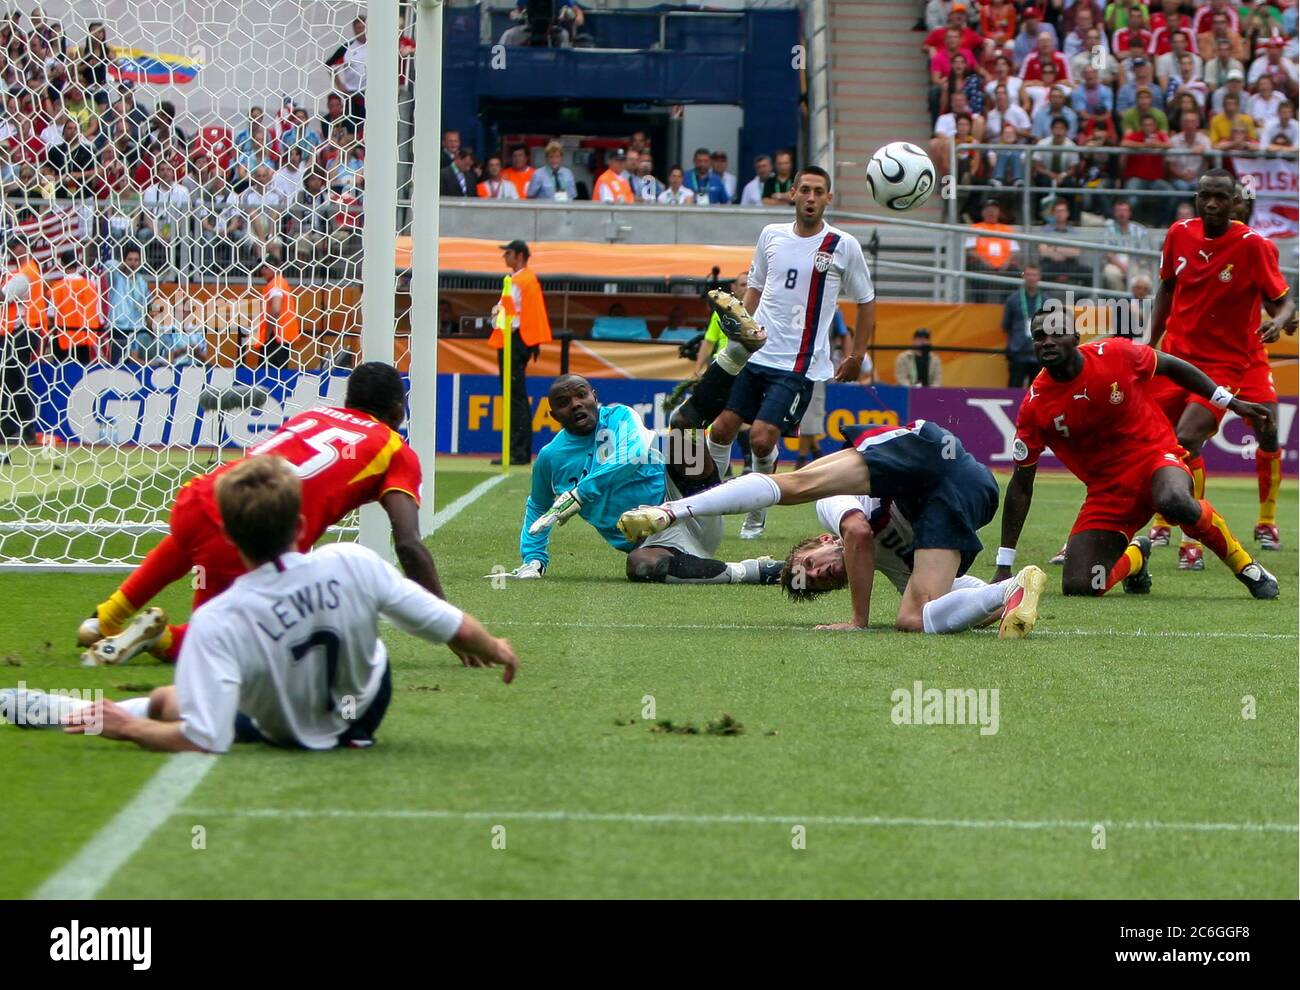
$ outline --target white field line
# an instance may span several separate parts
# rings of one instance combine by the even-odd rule
[[[760,631],[818,632],[813,625],[712,623],[688,624],[674,622],[656,623],[636,623],[564,621],[532,621],[483,619],[491,627],[524,627],[638,630],[642,629],[681,630]],[[1031,638],[1050,637],[1123,637],[1135,638],[1291,640],[1300,644],[1300,633],[1287,634],[1225,631],[1158,630],[1154,631],[1102,629],[1046,629],[1036,628]],[[873,631],[893,631],[883,627],[873,627]],[[987,636],[994,634],[987,632],[972,634]]]
[[[426,809],[385,809],[363,810],[324,809],[186,809],[182,813],[191,818],[292,819],[366,819],[473,821],[548,821],[585,823],[719,825],[797,825],[860,828],[936,828],[990,830],[1089,830],[1099,824],[1106,828],[1145,831],[1202,832],[1295,833],[1300,829],[1296,824],[1264,822],[1192,822],[1080,820],[958,819],[864,816],[705,814],[666,814],[602,813],[560,810],[532,810],[485,812]]]
[[[152,833],[176,812],[216,762],[216,757],[194,753],[180,753],[170,757],[136,795],[60,869],[45,881],[31,896],[36,899],[92,899],[99,893],[114,875],[144,844]],[[435,514],[429,532],[434,532],[450,521],[478,498],[507,478],[503,474],[489,477]]]

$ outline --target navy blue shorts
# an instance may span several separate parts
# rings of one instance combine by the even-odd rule
[[[783,435],[797,435],[798,426],[811,399],[815,383],[802,374],[759,366],[749,363],[742,369],[732,386],[726,409],[734,412],[747,424],[758,420],[775,425]]]
[[[956,549],[963,559],[959,572],[964,574],[983,547],[977,532],[997,515],[1000,489],[990,471],[967,453],[957,437],[934,423],[923,421],[908,429],[904,427],[861,440],[857,448],[869,465],[871,496],[894,501],[913,525],[913,549]]]
[[[383,719],[390,702],[392,691],[391,668],[386,664],[377,694],[363,714],[350,725],[338,739],[337,748],[364,748],[374,744],[374,735]],[[249,717],[242,713],[237,713],[235,720],[235,743],[259,742],[271,745],[280,745],[265,737]]]

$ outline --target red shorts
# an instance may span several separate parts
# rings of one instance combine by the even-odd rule
[[[187,553],[195,569],[193,576],[194,595],[193,607],[197,607],[228,588],[246,569],[235,547],[226,537],[218,521],[219,515],[210,493],[188,485],[180,490],[173,505],[170,521],[171,534]]]
[[[1278,401],[1270,365],[1266,356],[1260,355],[1244,367],[1238,364],[1196,363],[1216,384],[1229,388],[1238,397],[1246,401],[1264,404],[1274,403]],[[1226,411],[1214,405],[1207,399],[1191,393],[1164,376],[1154,376],[1148,387],[1148,395],[1175,428],[1187,404],[1195,404],[1204,407],[1215,417],[1216,423],[1221,423]]]
[[[1120,531],[1128,539],[1145,526],[1155,513],[1151,497],[1152,477],[1157,470],[1174,466],[1191,476],[1184,460],[1187,451],[1175,444],[1170,448],[1138,461],[1131,467],[1112,478],[1088,485],[1087,494],[1069,535],[1088,530]]]

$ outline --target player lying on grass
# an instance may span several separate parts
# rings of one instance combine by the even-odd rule
[[[176,683],[127,702],[75,702],[34,692],[9,692],[7,706],[25,713],[36,709],[62,716],[69,732],[99,734],[157,751],[226,753],[233,742],[255,741],[314,750],[370,746],[392,696],[388,655],[377,629],[381,614],[409,633],[435,643],[447,643],[482,664],[503,666],[503,681],[511,683],[519,664],[509,642],[491,636],[476,620],[402,576],[373,552],[354,544],[332,544],[309,554],[295,552],[308,521],[301,500],[303,487],[289,462],[275,456],[254,456],[223,473],[214,486],[221,523],[246,570],[226,590],[203,604],[193,615],[176,672]]]
[[[854,447],[826,456],[797,471],[778,475],[751,474],[659,506],[644,506],[623,514],[618,526],[629,539],[642,539],[696,517],[750,512],[777,504],[800,504],[838,495],[870,495],[898,506],[913,526],[913,570],[904,590],[895,627],[907,631],[949,629],[954,599],[939,603],[952,592],[953,583],[983,548],[976,532],[996,515],[999,489],[990,472],[967,453],[957,437],[933,423],[919,420],[905,427],[888,427],[867,431]],[[1033,629],[1046,576],[1036,567],[1027,567],[1017,578],[1017,586],[1007,600],[999,634],[1004,638],[1022,638]],[[876,567],[873,540],[864,539],[845,546],[844,569],[855,576],[854,620],[818,628],[866,629],[871,589]]]
[[[1262,505],[1253,536],[1263,549],[1281,548],[1276,521],[1276,491],[1281,479],[1281,456],[1276,434],[1277,395],[1265,345],[1276,340],[1292,321],[1296,308],[1280,268],[1277,246],[1232,215],[1247,212],[1244,195],[1230,172],[1216,167],[1199,176],[1196,195],[1197,217],[1175,223],[1168,231],[1161,251],[1160,280],[1152,315],[1151,345],[1192,364],[1245,401],[1267,406],[1273,415],[1259,430],[1256,463]],[[1170,378],[1153,382],[1149,397],[1175,428],[1178,443],[1186,450],[1198,500],[1203,496],[1205,484],[1202,447],[1218,430],[1226,410]],[[1186,538],[1179,555],[1180,570],[1203,569],[1202,547]],[[1149,535],[1154,545],[1168,544],[1170,519],[1158,518]],[[1271,318],[1261,325],[1261,306]]]
[[[912,577],[914,557],[912,526],[897,506],[870,496],[838,495],[817,500],[816,513],[826,532],[795,544],[786,559],[780,584],[793,601],[810,601],[827,592],[849,587],[856,627],[868,625],[872,584],[865,581],[860,565],[869,542],[876,571],[883,573],[903,596]],[[973,557],[963,554],[961,567],[948,593],[921,607],[921,628],[927,633],[950,633],[984,625],[1005,612],[1009,599],[1040,570],[1030,565],[1019,578],[992,585],[963,571]],[[850,570],[850,561],[859,565]]]
[[[1133,536],[1157,511],[1212,549],[1256,598],[1277,598],[1278,582],[1247,553],[1209,502],[1194,497],[1191,476],[1172,428],[1149,397],[1153,375],[1169,381],[1219,408],[1226,408],[1262,427],[1269,419],[1268,408],[1236,398],[1190,363],[1122,338],[1109,338],[1080,346],[1071,309],[1052,307],[1034,315],[1030,325],[1036,355],[1043,367],[1021,402],[1013,446],[1014,472],[1006,492],[996,578],[1007,576],[1031,502],[1038,459],[1047,446],[1088,489],[1069,538],[1061,583],[1065,595],[1101,595],[1123,580],[1126,593],[1148,592],[1150,539]]]
[[[418,510],[422,481],[419,459],[396,431],[405,418],[405,391],[400,375],[392,366],[374,361],[357,366],[348,379],[344,408],[315,408],[291,417],[280,429],[250,451],[250,456],[273,452],[288,461],[303,483],[304,525],[297,548],[306,552],[330,526],[364,503],[378,501],[389,517],[398,561],[406,575],[437,596],[444,597],[433,558],[419,537]],[[134,615],[169,584],[193,575],[195,609],[227,588],[246,569],[222,530],[214,496],[215,482],[231,464],[183,484],[175,499],[169,523],[170,531],[117,590],[82,625],[78,641],[89,648],[82,661],[90,665],[124,663],[146,648],[163,660],[174,661],[179,654],[186,626],[168,626],[162,609],[152,608]]]
[[[669,437],[667,456],[658,449],[654,437],[634,410],[622,404],[601,405],[588,380],[574,374],[557,377],[549,391],[550,409],[563,429],[540,451],[532,472],[532,486],[526,505],[518,546],[523,564],[509,575],[518,578],[541,578],[549,562],[548,546],[552,528],[579,514],[612,546],[627,553],[626,573],[629,580],[674,583],[718,584],[733,583],[776,583],[781,565],[767,557],[731,563],[713,559],[723,536],[720,519],[692,521],[690,525],[640,541],[626,539],[616,525],[620,514],[628,508],[710,486],[719,480],[714,463],[698,441],[677,431]]]

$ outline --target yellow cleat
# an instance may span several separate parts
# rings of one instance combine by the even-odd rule
[[[712,310],[717,314],[720,327],[728,339],[738,341],[751,353],[762,348],[767,338],[765,330],[757,324],[739,299],[733,295],[720,289],[715,289],[707,293],[707,300]]]
[[[150,647],[164,632],[167,626],[167,616],[161,608],[151,607],[137,614],[118,635],[102,638],[83,654],[81,664],[88,667],[123,664]]]
[[[1004,607],[998,634],[1000,639],[1023,639],[1031,633],[1038,619],[1038,609],[1040,598],[1046,586],[1046,573],[1036,566],[1030,565],[1021,570],[1013,580],[1013,587]]]

